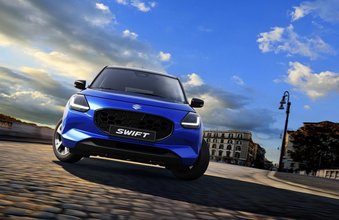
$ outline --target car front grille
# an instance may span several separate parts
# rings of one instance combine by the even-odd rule
[[[163,117],[139,112],[119,110],[113,109],[102,109],[95,112],[94,120],[96,125],[104,132],[108,133],[111,125],[145,130],[150,131],[156,131],[156,140],[162,139],[168,136],[172,133],[173,127],[173,122]]]

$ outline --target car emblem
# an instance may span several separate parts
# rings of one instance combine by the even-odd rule
[[[132,109],[139,110],[143,107],[139,106],[141,105],[135,104],[132,106],[134,108]]]

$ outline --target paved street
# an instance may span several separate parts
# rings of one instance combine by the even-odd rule
[[[165,169],[159,167],[97,158],[84,159],[75,164],[67,164],[57,161],[53,154],[51,146],[47,145],[10,142],[0,142],[0,219],[14,219],[47,218],[70,219],[97,218],[102,219],[339,219],[338,211],[339,205],[339,181],[327,180],[316,178],[294,182],[294,177],[287,180],[280,179],[272,172],[250,168],[216,163],[211,163],[206,175],[196,181],[190,182],[177,180]],[[294,176],[297,180],[305,177]]]

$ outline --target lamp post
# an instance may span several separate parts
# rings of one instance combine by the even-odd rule
[[[285,151],[286,139],[286,135],[287,131],[288,123],[289,116],[291,103],[290,100],[290,95],[288,91],[285,91],[283,95],[281,102],[280,100],[280,105],[279,110],[284,110],[284,106],[286,103],[286,97],[287,99],[286,117],[284,131],[283,136],[281,150],[279,162],[279,169],[277,170],[282,171],[283,169],[283,158]]]

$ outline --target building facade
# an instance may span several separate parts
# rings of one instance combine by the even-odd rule
[[[266,151],[264,148],[259,145],[260,144],[255,143],[255,146],[254,167],[262,169],[266,168],[265,164],[267,160],[265,157]]]
[[[252,140],[252,134],[249,132],[240,131],[232,130],[221,131],[215,130],[205,130],[204,133],[204,139],[207,143],[209,145],[210,153],[211,160],[247,166],[252,166],[255,159],[257,146]]]
[[[293,141],[293,137],[290,135],[295,131],[287,131],[286,135],[284,153],[283,159],[282,161],[284,170],[292,172],[296,170],[299,170],[299,166],[300,166],[299,162],[294,161],[291,157],[290,152],[294,152]]]
[[[311,133],[312,131],[312,136],[317,137],[317,139],[321,141],[325,146],[330,144],[326,142],[326,138],[322,138],[321,139],[320,134],[327,137],[331,137],[337,142],[336,146],[339,146],[339,139],[333,137],[338,137],[339,135],[339,123],[332,122],[328,121],[323,121],[321,122],[304,122],[302,127],[301,127],[296,131],[287,131],[285,142],[285,149],[283,159],[283,167],[285,171],[289,171],[292,172],[297,171],[301,169],[304,169],[305,164],[295,161],[291,158],[290,152],[294,152],[295,150],[294,149],[293,138],[292,136],[294,132],[299,132],[297,131],[305,132],[307,131]],[[335,154],[328,153],[330,154],[326,156],[332,155],[330,157],[334,158],[337,157]],[[321,161],[319,161],[319,164],[321,164]]]

